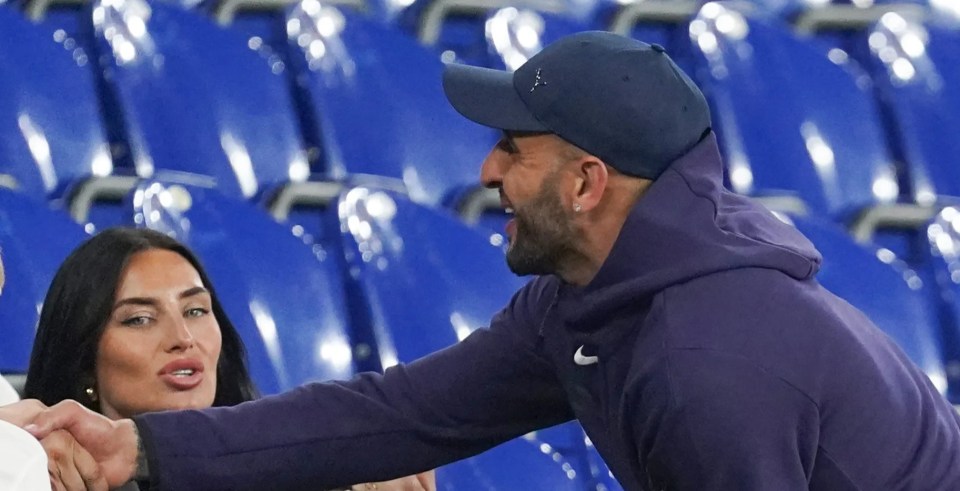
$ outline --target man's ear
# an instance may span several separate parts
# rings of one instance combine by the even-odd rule
[[[609,183],[610,171],[603,161],[593,155],[585,155],[575,162],[575,170],[577,174],[575,193],[573,200],[574,211],[590,211],[598,206]]]

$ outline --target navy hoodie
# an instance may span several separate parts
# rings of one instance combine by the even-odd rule
[[[588,286],[576,288],[553,276],[539,277],[520,290],[487,329],[478,330],[462,342],[410,364],[389,368],[384,375],[363,374],[350,381],[306,385],[291,392],[230,408],[143,415],[136,420],[148,454],[154,490],[316,489],[407,475],[477,453],[526,432],[577,418],[626,490],[960,490],[960,418],[919,369],[860,312],[815,282],[821,256],[800,233],[751,201],[724,190],[715,138],[711,135],[665,171],[633,208],[606,262]]]

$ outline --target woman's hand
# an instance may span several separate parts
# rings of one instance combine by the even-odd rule
[[[0,406],[0,419],[19,427],[23,427],[32,422],[41,413],[48,408],[44,404],[37,400],[33,399],[26,399],[8,405]]]

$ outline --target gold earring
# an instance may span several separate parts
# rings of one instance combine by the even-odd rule
[[[97,399],[97,395],[95,390],[93,387],[89,387],[85,389],[86,396],[87,395],[90,399],[92,401],[96,401]]]

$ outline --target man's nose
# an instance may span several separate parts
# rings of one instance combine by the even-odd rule
[[[481,173],[480,178],[482,185],[488,188],[496,188],[501,186],[503,174],[503,152],[497,148],[493,148],[488,154],[484,160],[481,167]]]

